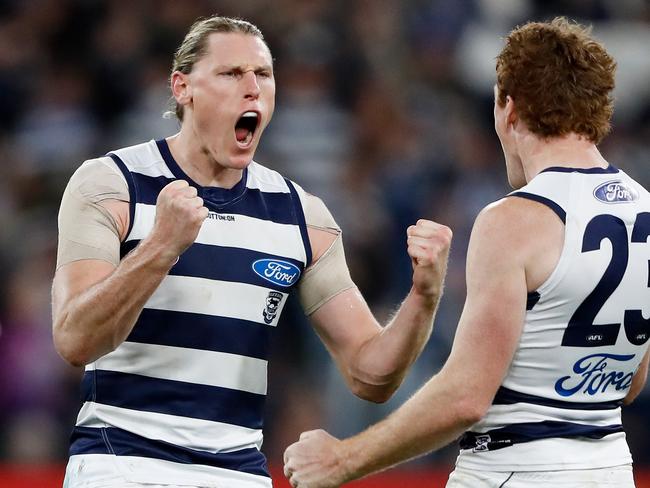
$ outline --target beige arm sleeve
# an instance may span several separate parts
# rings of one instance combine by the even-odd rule
[[[129,192],[126,180],[110,158],[100,158],[87,161],[78,168],[69,181],[63,195],[58,217],[59,235],[57,258],[57,269],[63,265],[75,261],[86,259],[97,259],[106,261],[118,266],[120,258],[120,240],[119,227],[114,216],[100,203],[107,200],[117,200],[129,203]]]
[[[322,200],[312,195],[305,194],[303,205],[307,226],[320,231],[336,234],[335,239],[328,249],[306,270],[298,286],[300,302],[306,314],[310,315],[333,297],[345,290],[355,287],[350,275],[345,258],[341,230]]]

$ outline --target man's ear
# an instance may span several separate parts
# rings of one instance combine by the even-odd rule
[[[190,103],[192,99],[192,87],[189,79],[189,75],[183,73],[179,71],[174,71],[171,76],[170,83],[172,94],[178,104],[184,106]]]
[[[507,95],[506,100],[505,111],[506,123],[506,127],[515,126],[518,120],[518,118],[515,101],[510,95]]]

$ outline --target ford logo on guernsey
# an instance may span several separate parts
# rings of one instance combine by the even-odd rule
[[[301,273],[300,269],[295,265],[289,262],[275,259],[261,259],[256,261],[251,265],[255,273],[262,278],[270,282],[283,287],[288,287],[294,284],[298,279]]]
[[[619,180],[604,183],[598,186],[594,191],[594,196],[599,200],[605,203],[625,203],[634,201],[639,197],[635,189],[625,185]]]
[[[574,374],[560,378],[555,382],[555,392],[564,397],[568,397],[578,393],[594,396],[598,393],[604,393],[611,389],[618,391],[625,391],[630,387],[634,373],[622,363],[632,360],[635,356],[634,354],[626,355],[621,355],[602,353],[589,355],[577,360],[572,369]]]

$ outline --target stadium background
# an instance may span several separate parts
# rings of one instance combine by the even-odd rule
[[[169,97],[166,83],[172,55],[194,18],[213,13],[241,16],[261,27],[276,59],[277,109],[255,159],[283,172],[325,200],[341,225],[351,273],[379,318],[386,319],[409,288],[411,271],[404,244],[404,229],[421,216],[452,226],[454,239],[445,294],[430,343],[394,399],[380,406],[360,401],[347,392],[326,353],[295,304],[289,304],[275,342],[264,449],[273,467],[280,468],[283,449],[304,430],[322,426],[338,436],[353,434],[393,410],[441,366],[449,350],[464,296],[464,260],[471,223],[481,207],[507,192],[502,156],[492,121],[494,58],[506,33],[517,23],[563,15],[593,24],[595,34],[619,61],[613,134],[601,145],[605,157],[650,188],[650,3],[645,0],[283,0],[266,2],[250,0],[5,0],[0,3],[0,365],[0,488],[60,486],[68,436],[77,411],[80,371],[65,365],[54,351],[51,338],[50,286],[55,264],[57,207],[67,179],[82,161],[115,148],[174,133],[177,123],[161,118]],[[368,486],[439,486],[454,462],[455,445],[409,464],[398,473],[366,482]],[[623,413],[639,476],[650,467],[650,389]]]

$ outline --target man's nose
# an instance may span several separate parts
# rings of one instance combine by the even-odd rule
[[[250,99],[257,99],[260,94],[260,89],[257,78],[257,74],[253,71],[247,71],[243,73],[242,79],[245,89],[245,98]]]

